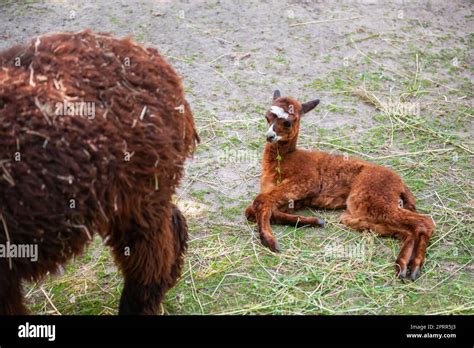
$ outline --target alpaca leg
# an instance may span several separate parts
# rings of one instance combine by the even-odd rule
[[[324,225],[324,220],[313,217],[309,217],[298,215],[289,214],[276,209],[272,210],[271,220],[270,218],[271,223],[278,224],[294,226],[299,224],[300,225],[305,225],[323,227]],[[256,222],[256,218],[254,209],[252,203],[245,209],[245,215],[248,221]]]
[[[140,279],[133,279],[125,275],[125,283],[120,300],[119,309],[119,315],[152,315],[156,314],[164,294],[164,287],[162,283],[142,284]]]
[[[403,279],[407,277],[407,266],[413,252],[415,244],[415,239],[412,234],[407,234],[404,240],[403,244],[396,261],[396,271],[399,277]]]
[[[342,222],[347,226],[360,231],[369,229],[374,231],[380,235],[387,236],[393,235],[395,231],[404,239],[403,244],[396,261],[396,265],[395,266],[397,275],[401,278],[406,278],[407,274],[407,266],[412,255],[415,245],[415,239],[414,234],[410,231],[401,229],[400,226],[370,222],[367,218],[355,218],[346,210],[342,218]]]
[[[271,250],[275,252],[280,252],[280,247],[273,234],[271,229],[270,222],[271,214],[274,207],[274,203],[269,195],[263,194],[259,194],[256,198],[253,203],[253,209],[254,209],[256,218],[258,231],[262,244],[267,247]]]
[[[428,244],[429,238],[425,235],[420,235],[416,241],[414,249],[408,266],[410,271],[410,278],[415,281],[420,275],[422,266],[424,262],[426,250]]]
[[[414,281],[419,277],[424,260],[427,246],[435,227],[433,221],[427,217],[409,210],[400,209],[397,218],[400,223],[405,226],[410,226],[409,230],[412,234],[414,240],[414,244],[409,261],[408,267],[410,271],[410,278]]]
[[[389,236],[394,234],[385,224],[381,223],[377,223],[370,221],[370,218],[363,216],[355,216],[346,210],[341,218],[341,222],[345,225],[349,227],[358,231],[369,230],[374,230],[377,234],[385,236]]]
[[[253,206],[257,222],[258,230],[262,244],[274,252],[278,252],[280,251],[278,243],[273,235],[270,224],[273,212],[283,205],[291,201],[295,202],[295,201],[303,199],[309,195],[308,188],[306,188],[298,182],[286,182],[285,184],[281,184],[272,191],[268,193],[261,193],[254,199]],[[287,222],[290,216],[277,213],[277,218]],[[291,217],[295,222],[295,218]]]
[[[355,218],[347,209],[342,217],[342,223],[349,227],[359,231],[367,230],[371,230],[382,236],[390,236],[396,234],[404,237],[404,241],[395,265],[397,275],[401,278],[405,278],[407,274],[407,266],[413,251],[415,243],[415,239],[412,232],[403,229],[399,226],[393,224],[383,223],[377,223],[370,221],[370,218],[366,217],[359,217]]]
[[[124,275],[124,288],[120,300],[119,315],[129,315],[136,314],[151,315],[156,313],[165,293],[176,281],[177,273],[180,268],[176,266],[177,254],[177,237],[172,229],[171,216],[168,223],[163,223],[159,231],[140,231],[137,226],[125,235],[132,237],[118,246],[114,246],[114,253],[118,264]]]
[[[315,217],[308,217],[304,216],[285,213],[275,209],[276,210],[272,210],[271,222],[276,224],[289,225],[291,226],[302,225],[302,226],[307,225],[317,227],[324,227],[325,224],[323,220]]]
[[[411,273],[411,279],[415,280],[419,277],[421,269],[423,265],[425,258],[426,249],[428,245],[430,239],[435,227],[431,219],[420,215],[420,223],[417,230],[418,234],[418,238],[409,264],[409,268]]]
[[[175,285],[181,273],[184,255],[187,249],[188,229],[185,218],[176,206],[172,205],[171,214],[171,224],[164,224],[160,232],[156,234],[154,241],[141,239],[131,242],[129,259],[119,255],[118,259],[125,276],[125,285],[120,301],[119,314],[123,315],[132,314],[155,314],[167,290]]]
[[[186,252],[187,248],[188,236],[188,228],[187,223],[185,218],[177,207],[173,205],[172,212],[172,226],[174,234],[177,238],[174,240],[176,260],[172,268],[172,279],[177,280],[181,276],[181,272],[182,266],[184,262],[184,256]],[[171,286],[175,286],[174,282]]]
[[[346,211],[342,218],[342,222],[349,227],[359,230],[370,229],[381,235],[385,236],[398,235],[403,237],[404,241],[398,257],[396,261],[396,272],[399,277],[404,278],[407,276],[407,264],[411,272],[411,279],[415,280],[419,275],[424,258],[427,242],[425,231],[433,231],[433,227],[426,222],[427,218],[421,215],[405,209],[399,208],[394,208],[393,214],[383,222],[376,222],[369,216],[355,217]]]
[[[21,282],[19,279],[12,277],[7,280],[2,278],[9,275],[10,270],[6,270],[1,278],[0,293],[0,315],[24,315],[28,314],[28,311],[24,304],[24,298],[23,298]]]

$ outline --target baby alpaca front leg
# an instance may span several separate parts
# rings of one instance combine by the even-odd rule
[[[263,245],[275,252],[279,252],[280,248],[278,243],[273,235],[270,224],[272,222],[282,224],[296,225],[297,224],[315,226],[324,226],[324,222],[318,218],[293,215],[285,213],[279,211],[278,208],[286,204],[290,201],[303,200],[308,193],[301,185],[292,185],[288,183],[285,185],[280,185],[274,190],[268,193],[262,193],[257,196],[253,203],[252,208],[248,207],[246,213],[248,218],[251,209],[254,213],[254,217],[257,223],[259,235]]]
[[[271,194],[262,193],[258,195],[255,199],[253,203],[253,207],[257,224],[258,231],[262,244],[267,247],[274,252],[280,252],[280,248],[278,243],[275,238],[272,232],[270,224],[271,213],[273,209],[277,206],[275,199]]]

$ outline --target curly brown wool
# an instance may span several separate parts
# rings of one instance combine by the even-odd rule
[[[183,165],[199,140],[190,108],[184,97],[182,84],[177,74],[155,49],[146,49],[129,39],[117,39],[109,35],[85,31],[78,33],[58,33],[35,38],[25,45],[16,46],[0,53],[0,244],[38,245],[38,261],[25,258],[0,258],[0,314],[27,314],[22,293],[22,281],[38,281],[47,273],[54,273],[73,256],[80,254],[97,232],[111,248],[117,264],[125,278],[119,314],[154,314],[166,291],[175,284],[180,274],[187,243],[187,227],[185,219],[170,200],[183,174]],[[64,105],[92,105],[95,112],[87,115],[78,108],[67,109]]]

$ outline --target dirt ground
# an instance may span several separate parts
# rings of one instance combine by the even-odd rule
[[[163,311],[171,313],[474,313],[472,250],[472,162],[473,14],[474,7],[470,1],[378,1],[374,0],[306,1],[12,1],[0,1],[0,50],[47,32],[91,30],[112,33],[119,37],[130,35],[143,45],[156,47],[182,76],[202,141],[196,155],[187,165],[187,175],[176,198],[188,219],[192,239],[185,273],[179,286],[170,292]],[[399,247],[399,242],[350,231],[338,222],[341,212],[309,211],[305,213],[321,216],[329,223],[326,229],[274,227],[274,231],[283,246],[283,256],[276,256],[261,248],[253,226],[244,220],[243,209],[257,193],[265,126],[263,115],[275,88],[302,101],[317,97],[322,101],[316,112],[303,121],[299,146],[353,155],[391,167],[401,175],[416,194],[422,212],[432,215],[437,223],[437,230],[428,253],[426,270],[420,281],[413,284],[402,284],[394,277],[393,262]],[[85,259],[74,263],[63,280],[49,280],[44,287],[56,306],[55,311],[36,285],[30,291],[30,299],[35,310],[43,313],[76,312],[99,314],[114,312],[121,282],[97,241]],[[321,253],[328,243],[363,244],[366,256],[362,262],[337,258],[328,261]],[[384,100],[403,101],[419,108],[419,114],[387,116],[378,107],[372,95]],[[95,301],[101,290],[90,291],[97,279],[112,297],[105,305]],[[86,288],[72,280],[79,277],[90,285]],[[63,289],[73,289],[62,296]]]
[[[307,122],[321,128],[328,129],[351,126],[355,134],[372,126],[373,107],[363,104],[355,105],[344,97],[327,90],[308,88],[308,84],[341,67],[349,67],[362,74],[370,64],[365,63],[359,50],[347,40],[350,35],[356,40],[379,34],[394,34],[397,40],[390,40],[375,37],[361,42],[359,49],[377,58],[380,63],[395,71],[414,69],[413,63],[402,58],[408,45],[418,46],[423,39],[436,41],[439,48],[463,47],[456,38],[466,36],[472,28],[472,17],[468,16],[472,8],[469,1],[315,1],[265,1],[259,2],[217,1],[86,1],[79,3],[70,1],[14,2],[3,5],[1,15],[0,49],[44,33],[62,31],[78,31],[88,28],[98,31],[113,33],[120,37],[130,35],[145,45],[158,48],[183,77],[189,101],[198,115],[207,114],[221,122],[239,122],[250,114],[249,127],[263,117],[254,106],[267,107],[274,89],[279,88],[284,95],[289,95],[305,100],[316,97],[321,99],[320,114]],[[242,182],[232,166],[223,166],[216,174],[225,181]],[[340,113],[327,117],[323,105],[336,105],[356,111],[355,115]],[[396,93],[398,76],[388,71],[385,85],[388,91]],[[240,185],[227,185],[226,195],[234,198],[245,191],[246,187]],[[446,77],[446,71],[437,69],[433,71],[424,71],[425,76],[438,81]],[[205,143],[214,149],[221,138],[217,135],[214,140],[205,139]],[[201,157],[213,159],[215,154],[201,152],[195,160],[202,163]],[[472,78],[471,72],[465,68],[459,76]],[[319,20],[324,23],[301,25],[297,24]],[[449,39],[440,39],[447,33],[453,36]],[[472,54],[465,63],[472,66]],[[254,158],[254,153],[240,155]],[[239,137],[238,132],[225,135]],[[255,136],[261,136],[255,128]]]

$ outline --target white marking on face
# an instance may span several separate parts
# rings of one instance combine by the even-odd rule
[[[282,137],[278,136],[274,130],[274,123],[272,123],[272,124],[268,130],[265,135],[266,135],[267,139],[269,138],[273,138],[274,139],[273,142],[279,141],[281,138]]]
[[[271,113],[275,114],[278,118],[282,118],[287,119],[289,115],[289,114],[285,112],[283,108],[276,106],[271,106],[270,111]]]

